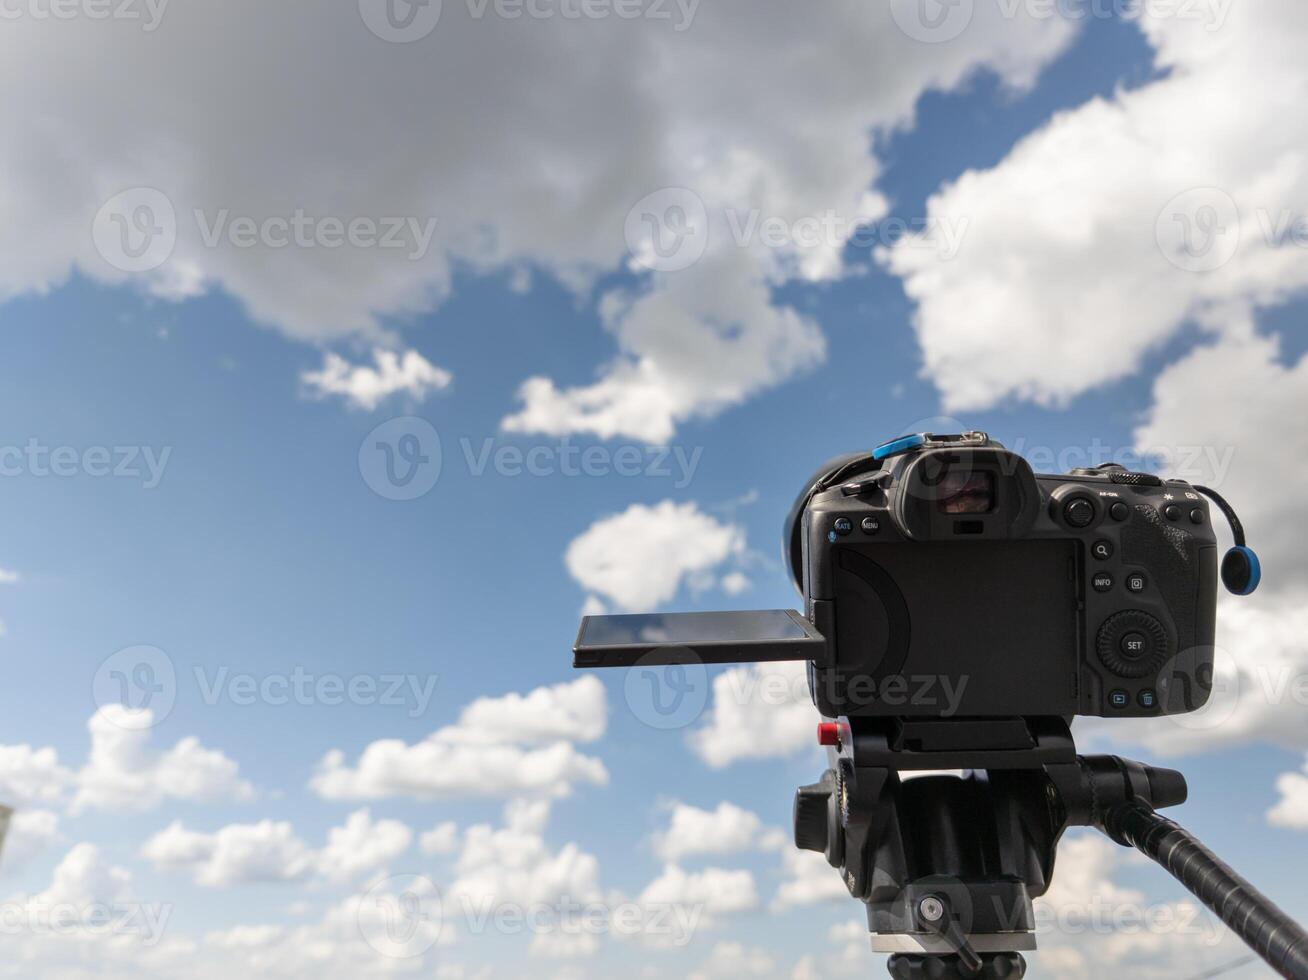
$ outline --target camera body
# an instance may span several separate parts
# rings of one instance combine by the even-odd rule
[[[826,656],[810,663],[810,684],[815,704],[826,716],[983,717],[1048,715],[1145,716],[1192,711],[1204,705],[1211,687],[1218,573],[1217,544],[1207,501],[1187,483],[1129,471],[1115,464],[1059,475],[1035,474],[1025,460],[978,432],[956,436],[919,436],[890,447],[879,470],[800,498],[798,571],[809,621],[827,640]]]

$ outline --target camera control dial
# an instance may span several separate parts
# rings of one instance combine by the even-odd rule
[[[1125,610],[1109,617],[1100,628],[1097,640],[1097,650],[1100,661],[1116,675],[1127,678],[1140,678],[1157,673],[1168,656],[1168,636],[1165,628],[1154,616],[1139,610]]]

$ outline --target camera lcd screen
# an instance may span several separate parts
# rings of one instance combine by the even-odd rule
[[[744,642],[775,640],[803,640],[808,635],[785,610],[761,610],[756,611],[667,614],[638,614],[588,617],[582,640],[587,646],[603,646],[621,644]]]
[[[979,514],[991,512],[995,503],[995,481],[993,472],[965,470],[945,472],[938,489],[937,509],[944,514]]]
[[[770,610],[593,616],[585,617],[574,650],[575,666],[621,666],[697,662],[704,663],[725,663],[817,659],[825,650],[825,639],[796,611],[775,609]]]

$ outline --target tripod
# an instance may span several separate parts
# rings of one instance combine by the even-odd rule
[[[956,978],[1019,978],[1026,974],[1022,953],[1035,949],[1033,898],[1043,894],[1052,880],[1056,843],[1069,826],[1094,826],[1122,846],[1134,846],[1165,868],[1283,977],[1308,980],[1308,933],[1183,829],[1155,810],[1184,802],[1187,791],[1183,774],[1110,756],[1078,756],[1067,722],[1060,718],[950,719],[845,718],[825,727],[831,766],[817,783],[799,788],[795,801],[795,840],[799,847],[823,852],[832,866],[841,870],[850,894],[866,903],[874,951],[890,953],[889,972],[898,980],[952,980]],[[942,774],[902,780],[902,771],[965,769],[964,777]]]

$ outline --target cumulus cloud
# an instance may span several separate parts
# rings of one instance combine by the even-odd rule
[[[702,724],[688,735],[691,748],[710,766],[720,768],[741,760],[791,756],[816,745],[816,726],[820,717],[808,693],[806,663],[779,662],[736,667],[725,671],[714,678],[712,704]]]
[[[19,573],[10,569],[0,568],[0,585],[15,584],[21,580]]]
[[[1301,771],[1282,774],[1278,779],[1276,784],[1280,797],[1278,801],[1267,813],[1267,819],[1272,825],[1301,830],[1308,830],[1308,759]]]
[[[353,406],[368,411],[375,409],[381,402],[393,395],[403,393],[418,403],[433,392],[445,389],[453,378],[449,372],[432,364],[416,350],[407,350],[403,354],[379,348],[373,351],[374,366],[352,364],[334,352],[325,352],[322,369],[302,373],[301,380],[309,392],[320,397],[337,396]]]
[[[821,357],[822,339],[812,321],[773,303],[770,287],[795,272],[814,279],[839,275],[840,238],[811,249],[732,243],[723,209],[756,210],[791,221],[835,209],[850,222],[880,213],[886,205],[867,190],[877,176],[870,135],[908,124],[923,91],[955,87],[979,70],[993,70],[1012,86],[1027,85],[1072,35],[1067,22],[980,7],[966,35],[949,45],[922,45],[895,27],[887,3],[835,3],[817,17],[784,1],[700,5],[688,30],[652,18],[476,18],[464,4],[446,4],[435,31],[410,45],[387,44],[369,31],[354,4],[301,12],[243,0],[169,6],[155,31],[123,20],[17,18],[6,29],[0,75],[7,124],[0,184],[26,189],[0,204],[0,296],[50,289],[76,271],[110,283],[136,280],[156,295],[177,298],[220,287],[243,302],[253,317],[313,342],[394,340],[395,326],[447,298],[454,271],[545,271],[587,299],[600,273],[618,269],[628,257],[623,226],[635,202],[662,187],[693,187],[712,215],[706,252],[699,264],[599,298],[616,351],[594,383],[565,388],[544,377],[529,382],[510,428],[664,437],[678,421],[730,405]],[[96,62],[117,85],[99,92],[74,75],[52,78],[34,94],[22,84],[57,58],[74,64]],[[145,220],[134,199],[104,207],[126,188],[156,188],[168,201]],[[239,46],[248,54],[237,85],[226,53]],[[146,229],[157,229],[143,261],[130,259]],[[116,263],[97,253],[89,228],[102,226],[101,245]],[[764,53],[788,49],[785,72]],[[537,79],[528,99],[513,79]]]
[[[667,862],[673,863],[692,855],[736,853],[762,847],[778,848],[779,839],[775,830],[766,830],[758,815],[725,801],[712,810],[705,810],[680,802],[671,803],[668,827],[655,835],[652,842],[656,853]]]
[[[143,844],[140,854],[161,870],[188,872],[198,884],[215,887],[254,882],[294,882],[317,874],[337,882],[356,879],[381,869],[409,848],[413,835],[411,829],[399,821],[388,819],[374,820],[366,808],[349,815],[344,825],[330,829],[326,846],[316,851],[310,848],[286,821],[263,820],[253,824],[229,824],[212,833],[189,830],[178,820]]]
[[[252,799],[253,787],[239,776],[239,765],[220,751],[206,748],[194,737],[186,737],[162,753],[151,746],[152,713],[147,709],[136,710],[117,705],[107,705],[99,709],[87,723],[91,744],[87,763],[76,771],[61,763],[54,748],[36,748],[26,745],[0,746],[0,795],[19,806],[68,804],[72,813],[94,808],[114,810],[148,810],[166,799],[200,801]]]
[[[312,855],[288,822],[265,820],[258,823],[229,825],[212,834],[188,830],[178,821],[148,840],[142,847],[141,855],[162,870],[191,872],[198,884],[209,886],[227,886],[237,883],[299,880],[309,875],[313,867]]]
[[[678,503],[668,499],[652,506],[634,504],[624,511],[598,520],[571,542],[564,558],[572,577],[593,595],[598,595],[625,610],[649,610],[674,598],[683,585],[704,588],[716,581],[715,572],[729,562],[742,560],[746,552],[745,533],[738,525],[723,523],[701,511],[695,502]]]
[[[1308,188],[1308,161],[1302,153],[1308,125],[1293,96],[1308,83],[1302,50],[1308,41],[1308,8],[1294,0],[1275,0],[1261,5],[1231,4],[1219,31],[1202,17],[1179,16],[1170,4],[1144,9],[1138,22],[1154,52],[1159,79],[1056,115],[989,170],[967,172],[930,198],[928,232],[906,237],[881,255],[917,305],[915,321],[928,376],[936,381],[948,410],[981,409],[1010,396],[1058,406],[1081,392],[1129,374],[1188,321],[1227,335],[1243,332],[1253,311],[1282,303],[1308,286],[1301,231]],[[931,245],[935,227],[968,218],[968,232],[956,255],[947,259]]]
[[[782,912],[800,906],[805,906],[838,900],[850,901],[850,895],[839,872],[830,865],[821,853],[791,847],[782,850],[782,869],[784,877],[771,903],[772,912]]]
[[[21,809],[10,815],[7,831],[4,835],[1,866],[6,871],[11,871],[24,865],[34,857],[46,851],[62,838],[59,829],[60,817],[57,812],[46,809]]]
[[[746,946],[738,942],[719,942],[714,945],[709,955],[699,967],[688,976],[688,980],[710,980],[714,978],[732,978],[746,976],[766,977],[773,974],[775,963],[772,955],[765,950]]]
[[[700,924],[709,925],[718,917],[748,911],[758,906],[758,897],[752,872],[744,869],[707,868],[696,872],[688,872],[676,865],[667,865],[663,872],[643,889],[637,900],[639,904],[649,907],[660,906],[694,907],[702,910]]]
[[[376,799],[399,795],[429,798],[440,796],[565,796],[579,783],[606,785],[609,775],[601,761],[578,751],[573,742],[594,740],[604,732],[608,710],[602,684],[591,675],[572,682],[538,689],[524,695],[513,693],[500,698],[481,698],[467,706],[457,722],[412,745],[396,739],[374,741],[364,748],[356,765],[350,767],[342,750],[330,750],[321,761],[310,785],[319,795],[331,799]]]
[[[201,801],[252,799],[253,787],[240,777],[238,764],[218,750],[207,749],[193,736],[184,738],[165,752],[159,753],[150,746],[150,711],[131,709],[118,705],[105,705],[87,722],[92,744],[87,764],[78,772],[71,809],[74,813],[91,808],[126,810],[147,810],[165,799]]]

